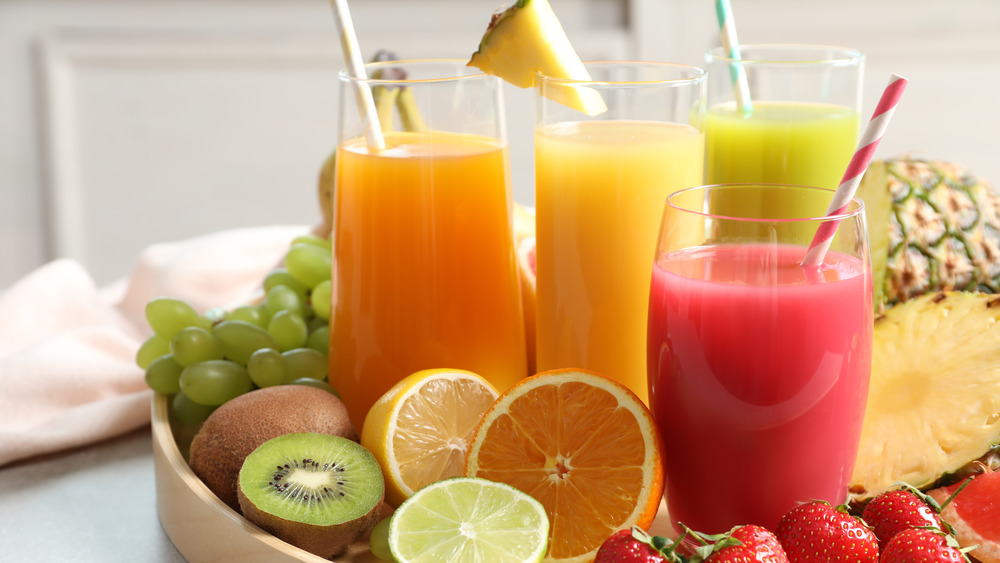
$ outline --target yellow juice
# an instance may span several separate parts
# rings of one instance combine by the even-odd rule
[[[646,321],[653,260],[664,202],[671,192],[703,183],[704,139],[700,131],[688,125],[639,121],[562,122],[537,129],[535,139],[537,250],[537,361],[539,371],[569,366],[590,369],[620,380],[646,402]]]
[[[395,132],[386,134],[386,149],[377,155],[369,152],[363,139],[348,140],[338,150],[334,210],[333,255],[334,308],[331,319],[330,382],[340,392],[358,432],[370,406],[396,382],[415,371],[430,368],[460,368],[483,375],[502,391],[526,375],[525,339],[512,233],[512,203],[507,171],[508,149],[492,138],[441,132],[417,133]]]

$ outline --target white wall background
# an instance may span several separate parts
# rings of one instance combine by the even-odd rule
[[[327,0],[0,0],[0,290],[48,260],[64,256],[82,261],[100,285],[125,275],[139,250],[154,242],[174,240],[232,227],[274,224],[311,224],[319,221],[314,191],[319,167],[333,148],[336,132],[336,72],[342,60]],[[1000,1],[976,0],[733,0],[741,41],[830,43],[855,47],[867,52],[865,114],[869,114],[890,73],[901,73],[912,82],[878,153],[882,156],[901,153],[956,160],[1000,184],[1000,160],[996,157],[1000,115],[995,99],[1000,86]],[[647,58],[699,64],[702,52],[717,42],[712,0],[550,0],[582,58]],[[389,48],[406,57],[467,57],[476,47],[492,12],[502,0],[353,0],[351,7],[366,57],[379,48]],[[531,92],[507,88],[515,198],[527,204],[532,202],[531,130],[533,117]]]

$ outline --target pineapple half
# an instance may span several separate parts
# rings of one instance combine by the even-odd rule
[[[957,471],[969,462],[987,454],[1000,437],[1000,296],[970,292],[940,292],[921,296],[893,307],[875,321],[871,380],[859,451],[849,492],[858,499],[867,499],[901,481],[920,487],[932,486],[941,476]]]
[[[939,161],[927,161],[903,157],[871,163],[859,187],[858,196],[865,202],[871,245],[876,303],[889,307],[913,297],[940,290],[960,290],[996,293],[1000,288],[1000,197],[988,183],[957,164]]]
[[[467,64],[522,88],[535,87],[538,72],[550,77],[590,82],[590,76],[566,35],[548,0],[520,0],[502,7],[494,13],[476,51]],[[560,103],[590,115],[602,114],[607,108],[599,92],[585,86],[572,86],[555,83],[546,86],[542,94]]]

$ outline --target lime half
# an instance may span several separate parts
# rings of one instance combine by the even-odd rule
[[[401,504],[393,515],[389,527],[389,544],[393,556],[399,563],[455,561],[525,562],[541,561],[547,550],[549,524],[544,507],[532,497],[512,486],[479,478],[456,477],[435,482],[419,490]]]

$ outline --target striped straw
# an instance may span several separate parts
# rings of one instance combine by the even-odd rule
[[[735,62],[730,62],[730,70],[737,106],[743,115],[749,115],[753,109],[747,79],[743,65],[738,63],[742,58],[740,46],[737,36],[735,24],[729,0],[716,0],[716,10],[723,46],[727,53],[728,58]]]
[[[381,150],[386,147],[379,123],[374,98],[367,82],[367,78],[355,31],[346,0],[330,0],[331,6],[336,24],[340,31],[341,46],[347,65],[348,74],[355,80],[357,101],[362,113],[368,147],[374,150]]]
[[[855,193],[907,85],[908,80],[894,73],[881,96],[872,117],[869,122],[828,208],[826,216],[840,215],[846,211]],[[803,260],[802,265],[815,267],[821,264],[839,225],[839,221],[824,221],[819,227]]]

